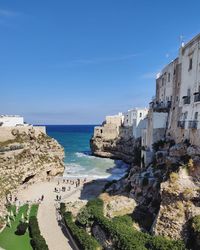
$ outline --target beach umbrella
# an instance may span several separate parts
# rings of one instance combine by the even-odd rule
[[[10,215],[11,219],[15,220],[15,217],[12,209],[10,212]]]
[[[9,215],[7,218],[7,226],[11,227],[11,223]]]
[[[21,221],[24,222],[24,214],[22,213],[21,217]]]

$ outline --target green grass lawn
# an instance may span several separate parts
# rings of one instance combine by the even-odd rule
[[[21,218],[22,214],[23,213],[26,218],[27,215],[28,205],[25,205],[21,207],[20,208],[16,217],[15,216],[15,221],[11,221],[11,227],[9,227],[7,226],[0,235],[0,247],[4,248],[6,250],[32,250],[32,248],[30,244],[30,239],[28,230],[24,235],[20,236],[16,235],[15,232]],[[29,217],[35,215],[37,215],[38,205],[32,205],[30,211]],[[15,208],[14,206],[10,208],[8,208],[8,211],[12,210],[14,213],[15,215]]]

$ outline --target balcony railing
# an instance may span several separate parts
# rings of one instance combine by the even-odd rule
[[[200,102],[200,92],[196,93],[194,93],[194,102]]]
[[[194,120],[190,121],[189,120],[188,127],[188,128],[195,129],[197,129],[198,123],[198,121]]]
[[[183,103],[186,104],[190,104],[190,96],[184,96],[183,99]]]
[[[151,102],[150,104],[150,108],[152,108],[154,112],[168,112],[171,107],[171,101],[166,101],[168,102]]]
[[[177,127],[178,126],[180,128],[185,128],[185,121],[178,121]]]

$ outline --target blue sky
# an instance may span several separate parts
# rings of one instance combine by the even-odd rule
[[[83,0],[36,0],[32,1],[22,0],[0,0],[0,114],[20,114],[24,116],[27,122],[38,124],[99,124],[107,114],[113,114],[135,107],[147,106],[155,91],[155,74],[166,64],[177,56],[180,41],[179,37],[183,34],[185,42],[200,32],[200,1],[170,0],[166,1],[160,0]]]

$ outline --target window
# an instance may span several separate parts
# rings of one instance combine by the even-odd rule
[[[193,64],[192,58],[189,58],[189,69],[187,70],[191,70],[192,68],[192,62]]]
[[[187,96],[190,96],[191,94],[191,92],[189,88],[187,91]]]
[[[142,117],[142,113],[140,113],[140,117]]]
[[[195,112],[194,119],[197,120],[198,120],[198,112]]]
[[[188,115],[188,114],[187,110],[184,114],[184,120],[186,120]]]
[[[162,86],[164,86],[164,78],[162,78]]]
[[[168,82],[170,82],[170,77],[171,79],[170,75],[171,76],[169,72],[168,74]]]

